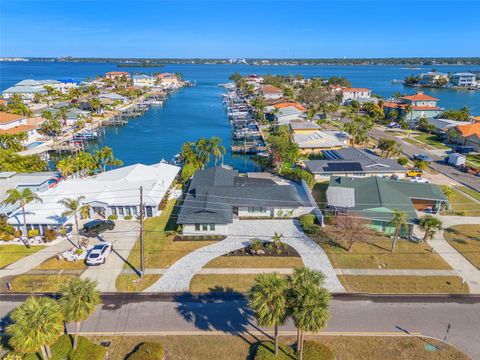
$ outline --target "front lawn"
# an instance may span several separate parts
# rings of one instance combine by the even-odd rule
[[[452,187],[450,188],[453,192],[449,199],[450,209],[441,213],[447,215],[452,215],[475,216],[480,216],[480,203],[476,202],[470,198],[466,196],[459,191]],[[446,185],[441,185],[442,189],[446,187]]]
[[[116,282],[116,290],[120,292],[139,292],[144,290],[154,284],[160,277],[160,275],[152,274],[147,274],[142,278],[136,274],[122,274],[117,277]]]
[[[145,244],[145,268],[166,268],[175,263],[178,259],[199,248],[214,243],[211,241],[174,241],[175,236],[173,232],[176,231],[176,216],[179,209],[176,205],[176,200],[170,200],[161,216],[146,219],[144,224]],[[128,261],[137,268],[139,268],[139,262],[140,242],[137,241],[129,256]],[[124,268],[129,268],[127,264]]]
[[[25,257],[35,253],[46,247],[44,246],[32,246],[28,249],[26,246],[22,245],[8,244],[10,245],[0,245],[0,269],[1,269]]]
[[[437,135],[434,134],[430,135],[426,133],[421,134],[413,137],[414,139],[431,146],[437,149],[443,149],[441,150],[447,149],[451,149],[443,143],[442,138]]]
[[[110,345],[107,350],[109,354],[109,360],[124,360],[129,353],[140,343],[147,342],[158,342],[164,345],[166,352],[166,357],[170,360],[203,360],[207,359],[224,360],[252,360],[256,349],[260,341],[266,340],[265,336],[260,336],[248,334],[240,335],[207,335],[155,336],[99,336],[90,338],[93,342],[98,344],[104,341],[109,341]],[[440,341],[418,336],[334,336],[330,335],[310,336],[306,335],[306,339],[316,341],[329,346],[335,353],[338,360],[383,360],[387,359],[394,360],[406,359],[427,360],[468,360],[467,356],[451,346],[447,344],[443,350],[429,351],[425,348],[426,343],[439,347]],[[296,340],[294,336],[280,336],[282,344],[290,345],[294,344]]]
[[[259,275],[255,274],[210,274],[206,275],[200,274],[193,277],[190,284],[190,292],[208,292],[216,289],[219,291],[223,291],[248,292],[254,284],[254,280]]]
[[[34,269],[39,270],[83,270],[87,268],[83,260],[81,261],[68,261],[60,259],[57,259],[57,257],[52,257],[41,264]]]
[[[469,293],[469,289],[467,284],[463,284],[463,279],[455,276],[392,276],[342,275],[344,276],[337,276],[348,292],[364,292],[368,293],[393,294],[434,293],[445,293],[449,294],[464,293]]]
[[[448,228],[444,232],[444,237],[449,243],[451,245],[476,267],[480,270],[480,225],[459,225]]]
[[[460,187],[461,190],[479,201],[480,201],[480,192],[479,192],[467,187]]]
[[[303,260],[299,257],[286,257],[264,256],[221,256],[209,262],[204,268],[294,268],[303,266]]]
[[[66,284],[71,280],[77,276],[73,275],[32,275],[26,274],[19,275],[10,280],[13,292],[29,293],[40,292],[58,292],[62,286]],[[0,291],[4,292],[6,290],[2,288]]]
[[[377,235],[367,242],[360,242],[354,243],[351,252],[348,251],[336,243],[323,240],[317,240],[318,244],[324,249],[333,267],[339,269],[430,269],[447,270],[452,268],[437,254],[431,252],[431,247],[425,243],[417,243],[402,239],[398,239],[394,253],[390,252],[392,240],[382,235]],[[335,228],[331,226],[326,226],[325,231],[327,238],[329,232],[335,232]]]

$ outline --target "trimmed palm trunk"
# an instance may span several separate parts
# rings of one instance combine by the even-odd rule
[[[304,340],[304,331],[302,330],[300,330],[300,344],[298,352],[298,356],[299,360],[303,360],[303,356]]]
[[[45,345],[46,355],[47,353],[47,357],[49,360],[52,356],[51,349],[49,345]]]
[[[74,215],[76,228],[77,236],[77,243],[79,249],[80,247],[80,234],[79,230],[80,231],[78,223],[78,217],[76,212],[75,210]]]
[[[81,322],[77,321],[76,324],[76,330],[74,338],[73,347],[74,350],[77,349],[78,344],[78,340],[79,336]]]
[[[275,356],[278,356],[279,344],[279,336],[278,329],[278,325],[277,323],[274,327],[274,331],[275,345]]]
[[[46,346],[42,346],[40,347],[42,359],[47,360],[49,358],[46,350]]]

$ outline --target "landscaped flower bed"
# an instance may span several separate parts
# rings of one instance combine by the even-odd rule
[[[259,239],[253,239],[253,243],[249,246],[244,248],[233,251],[224,256],[270,256],[293,257],[298,257],[299,255],[295,249],[284,243],[275,244],[273,241],[263,241]]]

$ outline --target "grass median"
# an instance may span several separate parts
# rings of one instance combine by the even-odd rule
[[[5,245],[0,245],[0,269],[1,269],[25,257],[33,254],[45,248],[45,246],[32,246],[28,248],[24,245],[9,244]]]
[[[90,338],[93,342],[98,344],[105,340],[111,342],[108,351],[110,360],[123,360],[140,342],[158,342],[164,345],[167,358],[171,360],[203,360],[207,359],[224,360],[253,360],[256,348],[260,341],[268,339],[264,336],[245,334],[240,336],[228,335],[201,335],[163,336],[139,336],[97,337]],[[416,336],[340,336],[322,335],[320,336],[306,336],[306,340],[313,340],[327,345],[335,352],[337,359],[354,360],[382,360],[386,359],[395,360],[407,359],[426,360],[468,360],[467,356],[453,347],[448,345],[442,350],[437,349],[434,351],[426,349],[426,345],[432,345],[440,348],[440,341]],[[296,337],[288,336],[280,336],[281,344],[293,345]]]

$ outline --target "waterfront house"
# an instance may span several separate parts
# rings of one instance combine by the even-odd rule
[[[47,94],[47,90],[46,90],[42,87],[18,86],[14,86],[8,88],[2,92],[3,97],[8,100],[8,99],[12,98],[15,94],[17,94],[22,97],[23,100],[27,102],[32,101],[37,93],[41,95],[45,95]]]
[[[66,115],[66,124],[67,126],[71,126],[76,125],[77,121],[82,120],[86,121],[90,119],[91,119],[91,112],[89,111],[83,110],[76,108],[73,108],[69,109]]]
[[[449,80],[449,85],[455,87],[475,87],[476,85],[476,75],[472,73],[464,72],[462,73],[457,73],[450,75]]]
[[[314,122],[306,120],[294,120],[289,122],[289,124],[292,134],[310,134],[315,132],[316,131],[320,130],[320,126]]]
[[[160,87],[167,89],[173,89],[177,88],[181,85],[180,84],[179,80],[175,74],[171,73],[161,73],[156,76],[156,81]]]
[[[322,159],[318,160],[307,160],[304,162],[307,170],[314,175],[315,180],[320,181],[328,180],[332,176],[343,176],[356,177],[377,176],[387,177],[394,176],[400,178],[404,178],[408,169],[400,165],[395,159],[383,158],[379,156],[367,149],[362,149],[350,147],[335,150],[325,150],[321,152]]]
[[[140,186],[143,190],[145,211],[146,218],[159,215],[159,204],[171,187],[181,168],[163,162],[152,165],[136,164],[104,172],[92,177],[82,178],[69,178],[60,182],[46,191],[38,194],[43,199],[43,203],[29,203],[26,207],[26,220],[28,229],[38,229],[42,235],[45,228],[58,228],[65,225],[73,225],[74,219],[63,216],[65,208],[57,202],[66,198],[73,198],[72,193],[85,196],[82,204],[91,205],[89,218],[107,218],[112,215],[122,219],[130,217],[134,218],[139,214],[140,192]],[[12,225],[21,229],[23,223],[22,212],[18,210],[10,215],[8,222]]]
[[[20,191],[27,188],[34,192],[44,192],[57,183],[59,178],[58,173],[54,172],[21,173],[11,172],[0,172],[0,213],[7,215],[19,208],[19,204],[1,204],[6,199],[8,190],[17,189]]]
[[[341,89],[342,95],[342,104],[347,104],[353,100],[359,101],[360,102],[364,102],[370,99],[371,97],[371,90],[366,88],[343,88]]]
[[[318,131],[299,133],[293,133],[293,140],[298,146],[301,154],[305,155],[314,154],[318,154],[325,150],[339,149],[349,145],[349,135],[342,131]]]
[[[249,75],[245,77],[245,79],[246,83],[252,85],[256,87],[261,86],[259,85],[263,83],[263,77],[253,74],[254,75]]]
[[[413,226],[418,220],[417,211],[432,213],[438,213],[443,206],[448,207],[448,200],[438,185],[395,180],[375,176],[362,178],[354,177],[339,177],[331,177],[326,193],[327,208],[335,214],[344,214],[363,218],[369,223],[369,227],[391,236],[395,230],[395,226],[391,224],[394,210],[404,211],[407,215],[408,230],[404,235],[410,234]]]
[[[249,218],[270,218],[297,217],[303,214],[310,213],[314,209],[303,186],[299,184],[268,173],[249,173],[241,176],[236,170],[232,170],[221,167],[214,167],[203,170],[199,170],[195,173],[189,185],[176,222],[182,226],[182,234],[190,235],[221,234],[226,236],[229,232],[229,224]]]
[[[435,118],[427,118],[427,120],[429,124],[434,126],[435,128],[434,132],[441,135],[446,134],[450,129],[455,127],[458,125],[466,125],[471,123],[469,122],[465,122],[447,119]]]
[[[131,78],[130,73],[123,71],[110,71],[112,72],[108,72],[105,74],[105,78],[111,80],[116,81],[120,79],[124,78],[128,80]]]
[[[304,115],[304,112],[298,109],[297,107],[293,106],[287,106],[289,107],[284,107],[277,110],[274,114],[275,121],[276,125],[287,125],[292,121],[301,119]]]
[[[294,107],[298,110],[302,112],[306,111],[306,108],[301,104],[297,102],[293,101],[289,101],[285,102],[274,103],[271,108],[279,110],[288,107]]]
[[[447,84],[448,82],[448,74],[442,73],[435,71],[431,71],[424,73],[420,74],[420,78],[418,84],[422,86],[432,87],[435,86],[442,86]]]
[[[475,123],[459,125],[455,126],[455,128],[459,134],[457,138],[457,142],[463,145],[472,146],[476,151],[480,151],[480,122],[473,122]]]
[[[283,97],[283,91],[280,89],[272,85],[262,85],[262,93],[263,97],[267,100],[274,100],[279,99]]]
[[[143,74],[139,75],[134,75],[133,78],[133,86],[138,87],[144,88],[147,87],[147,88],[155,86],[156,81],[155,77]]]
[[[126,103],[128,102],[128,98],[124,96],[120,95],[116,93],[102,93],[104,94],[99,94],[98,97],[100,100],[105,99],[111,100],[112,102],[117,101],[122,103]]]
[[[4,111],[0,111],[0,135],[13,135],[23,133],[27,134],[28,138],[24,143],[28,143],[29,139],[36,135],[36,127],[28,124],[26,117],[22,115],[12,114]]]
[[[438,99],[425,94],[422,92],[417,92],[416,94],[404,96],[398,99],[387,101],[383,103],[383,109],[387,118],[392,111],[396,111],[400,117],[405,117],[411,128],[415,128],[419,118],[429,118],[438,116],[443,110],[443,108],[437,106]]]

